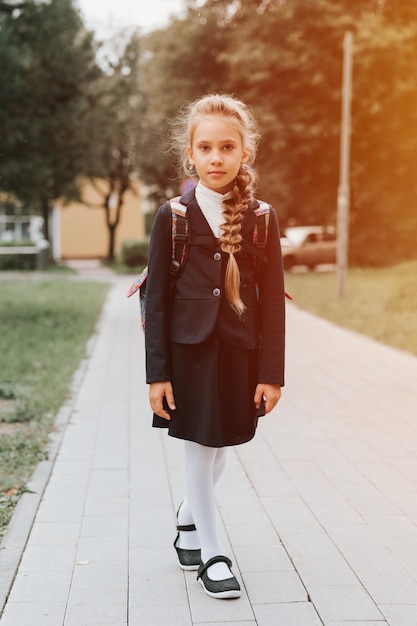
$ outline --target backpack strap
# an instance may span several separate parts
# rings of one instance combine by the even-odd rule
[[[264,250],[266,246],[268,235],[268,231],[270,215],[270,205],[262,201],[258,201],[260,206],[254,211],[256,218],[256,222],[254,230],[253,239],[253,244],[257,246],[259,249]]]
[[[186,260],[187,256],[188,246],[193,245],[212,245],[216,238],[209,236],[195,236],[189,234],[188,223],[186,219],[186,207],[180,203],[180,195],[167,202],[171,208],[172,224],[172,250],[171,273],[175,276]],[[256,221],[253,234],[253,243],[249,244],[245,242],[244,246],[247,251],[253,253],[256,266],[260,270],[260,261],[267,262],[267,257],[264,253],[268,236],[268,230],[270,214],[270,205],[262,201],[258,201],[259,207],[254,212],[256,217]],[[141,274],[131,286],[127,293],[127,297],[131,297],[135,293],[140,290],[145,292],[148,269],[146,266]],[[285,295],[288,299],[293,300],[292,295],[285,291]]]
[[[252,250],[255,257],[255,262],[257,265],[258,270],[259,268],[259,259],[262,253],[262,260],[267,263],[267,257],[263,252],[266,246],[268,235],[268,229],[270,217],[270,205],[262,201],[258,201],[260,206],[255,211],[256,221],[253,238],[254,250]],[[290,300],[293,300],[293,296],[288,292],[284,291],[285,297]]]
[[[179,202],[180,198],[177,197],[167,202],[171,210],[171,251],[172,249],[170,269],[172,275],[175,276],[186,259],[188,248],[187,246],[189,233],[188,222],[186,218],[186,207]]]
[[[189,229],[188,222],[186,218],[186,207],[180,203],[180,196],[168,201],[171,209],[172,222],[172,257],[170,269],[172,275],[176,276],[182,266],[186,263],[188,256],[189,246],[196,245],[213,245],[216,241],[215,236],[195,235],[190,234]]]
[[[265,263],[268,261],[265,251],[268,235],[268,230],[270,214],[270,205],[262,201],[258,201],[259,207],[254,211],[256,219],[253,234],[252,244],[244,242],[244,250],[253,254],[256,267],[260,269],[261,262]]]
[[[186,219],[186,207],[180,203],[180,196],[166,202],[171,210],[171,261],[170,270],[172,275],[176,275],[180,267],[184,262],[186,254],[186,248],[188,233],[188,223]],[[133,283],[128,290],[127,297],[130,297],[138,291],[144,295],[146,292],[146,283],[148,272],[148,267],[145,267],[141,274]]]

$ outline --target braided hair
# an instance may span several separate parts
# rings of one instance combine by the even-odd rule
[[[241,249],[242,236],[240,232],[244,213],[252,202],[254,195],[256,176],[251,167],[255,159],[259,136],[253,116],[250,110],[245,104],[231,96],[220,94],[209,94],[189,104],[181,111],[174,128],[174,137],[176,148],[179,149],[181,166],[187,177],[196,177],[196,173],[190,170],[188,156],[188,146],[192,144],[193,135],[197,124],[202,118],[208,115],[222,115],[237,120],[243,145],[247,151],[246,162],[241,164],[231,192],[223,200],[223,212],[224,222],[220,227],[221,231],[220,240],[222,251],[229,254],[225,277],[225,290],[227,299],[230,305],[240,318],[244,315],[245,307],[240,296],[240,272],[235,256]]]

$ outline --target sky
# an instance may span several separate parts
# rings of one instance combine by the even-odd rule
[[[140,27],[144,33],[166,25],[172,16],[181,16],[184,11],[184,0],[77,0],[85,23],[89,29],[95,30],[98,35],[103,36],[119,27],[130,26]]]

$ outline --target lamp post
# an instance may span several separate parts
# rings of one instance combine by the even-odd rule
[[[338,234],[337,247],[337,295],[343,298],[345,291],[345,287],[346,273],[348,265],[348,253],[350,198],[349,171],[350,157],[351,108],[352,61],[352,45],[353,37],[351,32],[346,32],[344,39],[343,74],[342,105],[341,135],[340,150],[340,171],[337,201],[337,230]]]

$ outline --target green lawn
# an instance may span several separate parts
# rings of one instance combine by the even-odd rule
[[[301,308],[328,319],[340,325],[370,336],[379,341],[399,349],[409,351],[417,356],[417,261],[409,261],[389,268],[377,269],[352,269],[347,272],[344,298],[337,297],[337,277],[335,272],[286,272],[286,289],[293,295],[295,304]]]
[[[28,282],[0,282],[0,538],[4,531],[14,507],[38,461],[45,458],[48,438],[57,411],[67,397],[72,376],[85,352],[86,343],[94,330],[108,287],[100,283],[79,283],[63,278],[36,283]],[[295,305],[392,346],[417,355],[417,261],[382,269],[352,269],[347,273],[345,297],[337,298],[337,278],[335,272],[286,272],[286,288],[294,295]]]
[[[39,282],[0,282],[0,525],[0,538],[4,531],[13,509],[38,461],[45,458],[48,438],[56,413],[67,397],[72,377],[85,353],[87,341],[93,332],[109,286],[101,283],[84,283],[61,279]]]

